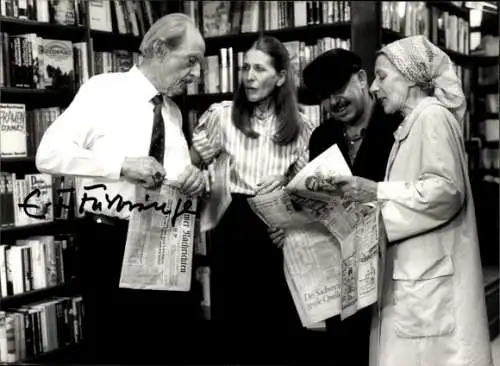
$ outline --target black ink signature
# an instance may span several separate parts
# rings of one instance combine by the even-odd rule
[[[106,192],[105,197],[108,209],[111,209],[116,203],[116,211],[120,212],[127,206],[130,212],[135,209],[140,212],[152,209],[159,211],[167,216],[172,214],[172,210],[167,208],[167,202],[160,203],[155,201],[146,204],[142,203],[136,203],[126,200],[119,194],[115,195],[112,199]],[[23,209],[25,214],[31,218],[40,219],[45,219],[49,208],[53,203],[47,203],[41,206],[29,202],[34,197],[40,197],[41,193],[40,189],[35,189],[27,195],[22,203],[18,204],[19,208]],[[180,197],[177,201],[171,220],[171,224],[175,227],[175,223],[179,217],[185,214],[196,215],[196,211],[191,210],[193,204],[191,199],[186,199],[184,202]],[[102,207],[103,203],[93,196],[88,196],[87,192],[84,192],[78,211],[81,215],[84,211],[84,207],[87,202],[91,202],[93,212],[102,211]],[[83,187],[85,191],[89,191],[100,189],[107,190],[106,184],[95,184],[97,185],[85,186]],[[52,205],[57,209],[70,209],[70,206],[63,203],[63,199],[60,195],[58,201]],[[56,193],[71,193],[75,192],[75,188],[57,189]],[[35,214],[27,210],[30,209],[43,210],[43,214]],[[145,202],[150,201],[150,195],[145,194]]]

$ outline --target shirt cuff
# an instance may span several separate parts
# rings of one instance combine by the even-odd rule
[[[210,161],[215,155],[211,145],[210,144],[208,134],[205,130],[201,130],[192,135],[192,144],[194,148],[198,153],[203,161],[206,163]]]
[[[106,178],[114,180],[119,180],[121,176],[121,171],[125,157],[120,155],[109,154],[106,159],[102,159],[103,164],[102,168],[105,173]]]

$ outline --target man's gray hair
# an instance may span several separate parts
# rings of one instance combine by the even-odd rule
[[[159,40],[165,43],[169,49],[176,49],[181,44],[184,39],[188,23],[194,24],[193,20],[185,14],[181,13],[170,13],[157,20],[149,29],[144,36],[139,49],[144,57],[149,58],[153,56],[153,46],[155,41]]]

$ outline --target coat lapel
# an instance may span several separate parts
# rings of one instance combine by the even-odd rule
[[[405,118],[401,124],[396,130],[394,134],[395,141],[390,153],[386,169],[385,180],[388,180],[390,175],[393,164],[401,143],[407,138],[410,132],[412,127],[420,113],[430,104],[435,103],[435,98],[427,97],[419,103],[417,107]]]

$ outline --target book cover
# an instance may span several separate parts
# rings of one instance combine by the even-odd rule
[[[26,174],[25,179],[27,183],[27,195],[38,189],[39,193],[33,195],[28,202],[31,204],[36,205],[36,208],[30,208],[29,210],[31,223],[34,224],[53,221],[54,216],[53,211],[53,197],[52,176],[48,174],[43,173],[39,174]]]
[[[73,0],[50,0],[49,9],[50,22],[55,24],[66,25],[76,25],[76,13],[75,4]]]
[[[23,157],[27,157],[27,145],[26,122],[26,108],[24,104],[12,103],[0,103],[0,123],[1,127],[0,138],[0,150],[2,158]]]
[[[73,89],[74,85],[74,73],[73,50],[72,42],[64,40],[43,39],[43,76],[45,88],[52,89]]]

